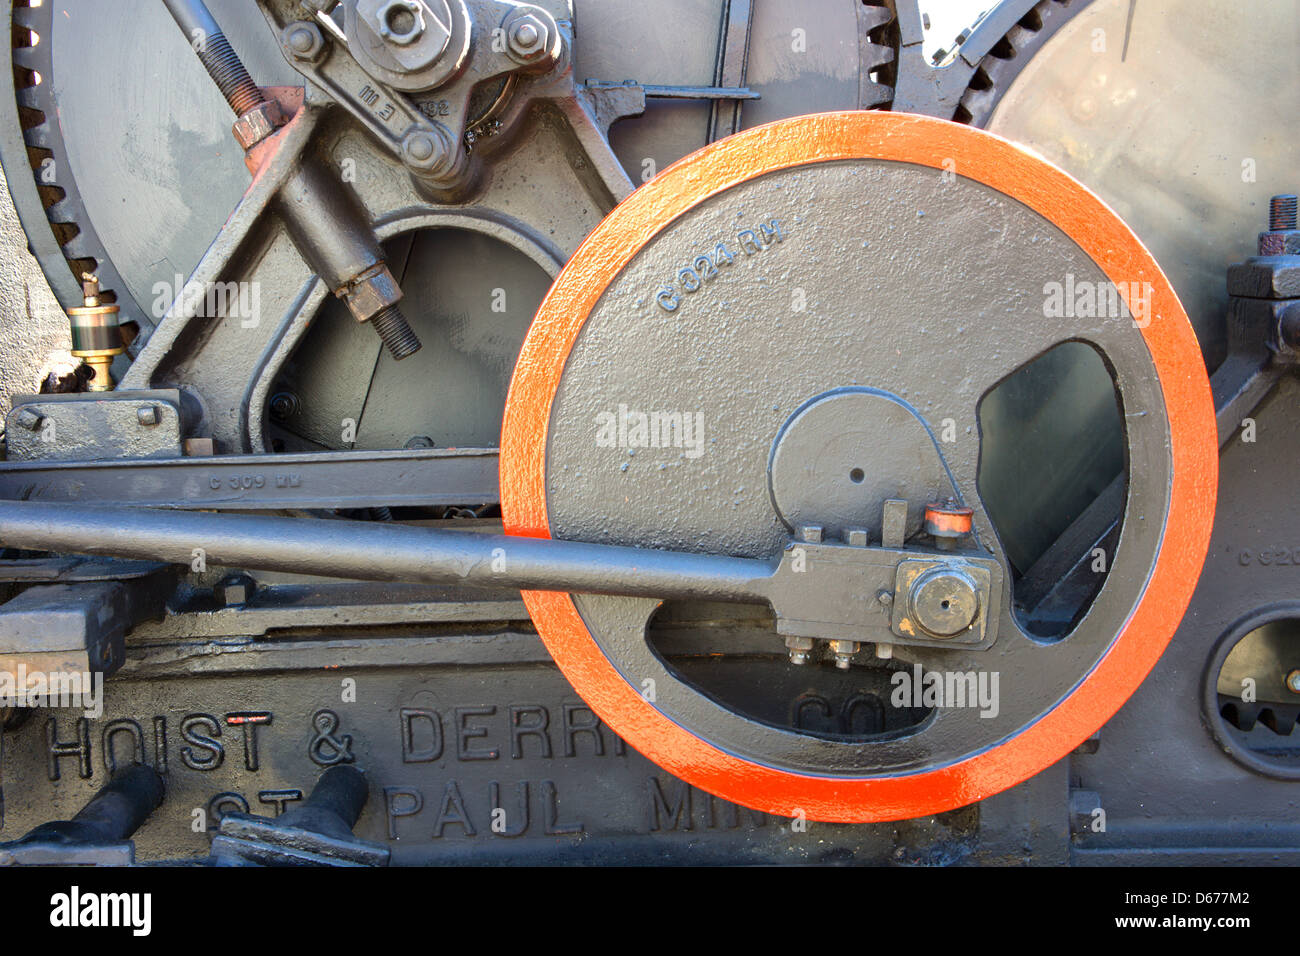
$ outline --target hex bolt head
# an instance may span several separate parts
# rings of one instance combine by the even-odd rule
[[[33,409],[29,408],[23,408],[16,417],[16,423],[21,427],[27,430],[35,432],[40,430],[44,422],[44,417]]]
[[[803,541],[809,543],[822,543],[824,536],[824,530],[821,526],[812,525],[808,526],[804,526],[800,528],[800,536]]]
[[[431,449],[436,447],[433,439],[427,436],[415,436],[407,440],[404,446],[407,450],[420,449]]]
[[[844,539],[847,544],[854,547],[867,547],[868,543],[868,531],[865,529],[848,529],[844,534]]]
[[[150,427],[158,425],[161,420],[158,407],[151,405],[144,405],[137,408],[136,415],[139,424],[146,427]]]
[[[1285,680],[1287,688],[1293,693],[1300,694],[1300,669],[1295,669],[1288,673]]]

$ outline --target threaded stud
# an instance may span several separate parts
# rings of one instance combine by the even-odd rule
[[[370,323],[374,328],[395,360],[399,361],[419,351],[422,345],[398,307],[390,304],[370,319]]]

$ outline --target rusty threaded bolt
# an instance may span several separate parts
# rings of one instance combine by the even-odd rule
[[[422,345],[397,305],[389,305],[370,319],[370,323],[379,335],[395,360],[399,361],[419,351]]]
[[[1297,196],[1293,194],[1284,194],[1271,197],[1270,201],[1269,218],[1269,231],[1276,231],[1293,230],[1297,228]]]

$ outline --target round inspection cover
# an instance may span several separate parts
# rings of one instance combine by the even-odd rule
[[[502,436],[501,489],[509,534],[769,557],[789,540],[767,488],[767,465],[780,428],[804,402],[837,388],[871,388],[899,397],[931,425],[958,436],[941,447],[957,491],[974,510],[975,537],[1006,565],[978,492],[978,402],[1004,377],[1062,341],[1083,340],[1104,356],[1123,404],[1129,473],[1125,520],[1107,579],[1088,614],[1066,638],[1049,645],[1020,630],[1012,613],[1007,573],[993,647],[895,648],[895,657],[926,672],[979,678],[994,693],[982,706],[942,707],[913,731],[871,739],[829,740],[752,720],[684,683],[649,647],[644,633],[653,602],[541,592],[524,594],[539,633],[574,688],[619,735],[666,770],[725,799],[775,814],[858,823],[906,818],[960,807],[1014,785],[1064,757],[1116,711],[1155,664],[1187,606],[1209,542],[1217,474],[1215,414],[1196,339],[1169,283],[1131,231],[1088,190],[1048,163],[990,134],[946,122],[890,113],[834,113],[786,120],[729,138],[690,156],[641,188],[602,223],[565,268],[540,309],[514,372]],[[860,464],[866,486],[892,465],[883,455]],[[1107,309],[1063,306],[1084,288]]]

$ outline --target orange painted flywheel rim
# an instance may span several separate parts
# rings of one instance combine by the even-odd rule
[[[523,595],[535,625],[554,659],[579,694],[616,733],[662,768],[719,797],[775,814],[838,822],[867,822],[910,818],[964,806],[1021,782],[1066,756],[1118,710],[1156,664],[1187,607],[1204,560],[1214,516],[1218,454],[1213,403],[1198,342],[1173,289],[1137,237],[1094,194],[1048,162],[990,133],[930,118],[884,112],[842,112],[798,117],[740,133],[690,155],[635,192],[588,237],[550,290],[525,341],[509,392],[502,433],[500,486],[507,534],[550,537],[546,490],[547,439],[553,403],[570,350],[607,285],[663,225],[729,188],[781,169],[838,160],[878,159],[951,170],[1011,197],[1057,225],[1117,285],[1134,272],[1155,278],[1150,322],[1140,329],[1158,377],[1169,425],[1173,477],[1164,540],[1142,596],[1123,628],[1090,673],[1049,712],[1011,738],[951,764],[911,773],[857,777],[823,776],[771,767],[720,749],[659,712],[618,670],[594,641],[569,594],[531,591]]]

